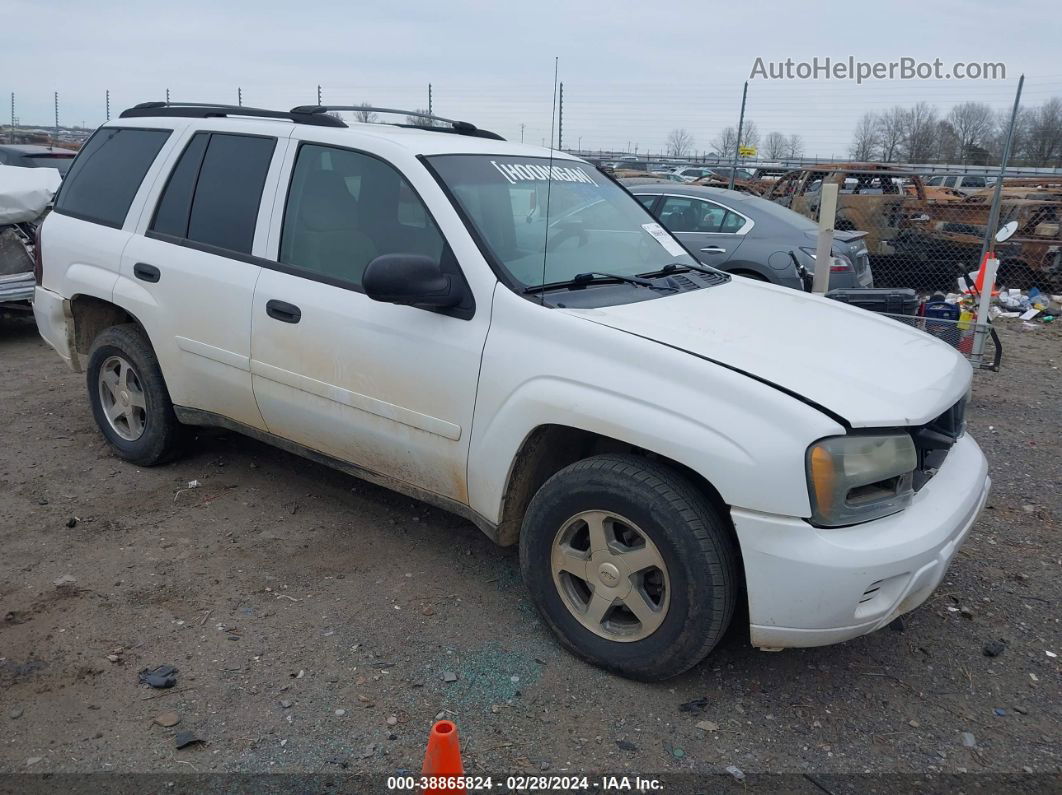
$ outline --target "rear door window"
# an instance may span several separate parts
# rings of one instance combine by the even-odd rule
[[[150,231],[242,254],[250,254],[264,185],[276,142],[274,138],[223,133],[200,132],[193,136],[174,169],[160,199]]]
[[[97,131],[81,150],[66,177],[55,203],[55,210],[59,213],[116,228],[122,228],[130,206],[145,175],[172,131],[159,129],[139,129],[108,127]]]

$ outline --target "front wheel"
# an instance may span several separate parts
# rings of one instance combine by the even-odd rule
[[[705,497],[683,476],[658,462],[630,455],[600,455],[572,464],[549,479],[534,497],[525,516],[520,539],[521,565],[525,582],[540,613],[567,648],[588,661],[631,678],[652,681],[676,676],[701,661],[719,641],[732,617],[739,587],[735,547],[721,518]]]

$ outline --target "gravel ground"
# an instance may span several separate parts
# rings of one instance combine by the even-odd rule
[[[514,549],[499,549],[464,520],[230,433],[202,432],[186,458],[161,468],[139,469],[115,459],[92,424],[82,377],[67,370],[26,321],[5,320],[0,329],[0,771],[290,772],[297,773],[419,771],[428,727],[441,714],[458,722],[468,772],[719,773],[730,764],[750,774],[773,771],[804,773],[1060,772],[1060,730],[1059,519],[1062,514],[1060,447],[1062,326],[1004,330],[1004,370],[977,374],[969,425],[990,458],[994,495],[937,593],[896,627],[834,647],[767,654],[752,649],[738,625],[706,662],[677,679],[656,686],[625,681],[575,660],[555,644],[525,597]],[[138,685],[138,671],[165,663],[178,668],[176,687],[161,691]],[[201,742],[177,751],[175,735],[190,730]],[[985,645],[999,641],[999,656],[986,656]]]

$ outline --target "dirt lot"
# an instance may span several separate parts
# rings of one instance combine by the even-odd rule
[[[708,661],[676,680],[655,686],[624,681],[574,660],[554,643],[525,598],[514,549],[499,549],[463,520],[230,433],[203,432],[187,456],[171,466],[141,470],[115,459],[92,424],[82,377],[66,370],[28,322],[0,322],[0,772],[128,771],[419,772],[427,729],[439,713],[457,720],[470,772],[719,773],[728,765],[756,772],[1059,772],[1062,758],[1059,603],[1061,488],[1062,326],[1004,331],[1004,371],[977,375],[969,425],[990,459],[995,486],[992,500],[938,592],[899,627],[833,647],[770,654],[752,650],[738,625]],[[137,671],[164,663],[178,667],[177,686],[161,691],[138,685]],[[174,734],[187,729],[205,742],[176,750]],[[169,729],[152,721],[170,711],[181,721]],[[984,646],[1001,639],[1002,654],[986,657]]]

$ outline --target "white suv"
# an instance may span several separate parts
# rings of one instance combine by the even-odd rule
[[[520,544],[523,576],[544,619],[572,651],[606,668],[643,680],[670,677],[698,663],[720,639],[740,603],[746,603],[752,645],[763,648],[824,645],[876,630],[929,597],[984,504],[990,484],[985,458],[962,422],[972,370],[959,354],[932,336],[854,307],[705,269],[622,188],[577,157],[505,141],[459,121],[431,129],[344,123],[317,106],[285,112],[148,103],[101,127],[80,152],[41,230],[34,311],[42,335],[74,370],[85,372],[94,419],[118,456],[142,466],[161,462],[177,450],[183,424],[231,428],[461,514],[500,544]]]

